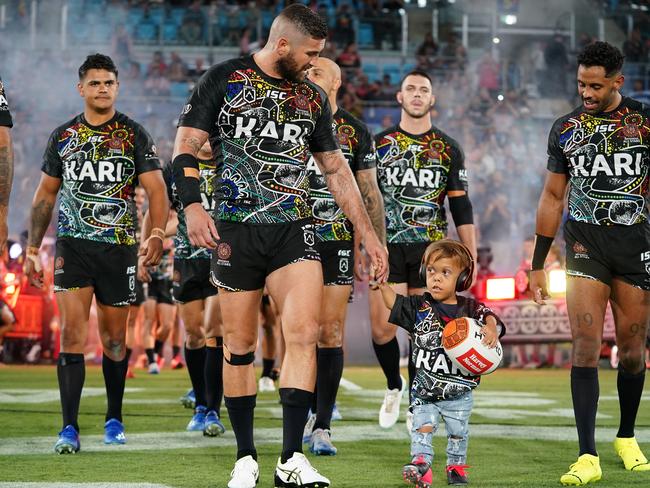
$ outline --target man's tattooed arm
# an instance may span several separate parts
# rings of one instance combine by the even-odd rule
[[[6,208],[8,206],[13,178],[13,152],[9,129],[5,127],[0,127],[0,207]]]
[[[377,182],[376,168],[369,169],[361,170],[356,173],[356,181],[365,205],[366,210],[369,215],[373,227],[380,241],[384,244],[386,240],[385,213],[382,195]]]
[[[43,174],[32,203],[29,233],[28,240],[28,246],[31,247],[39,248],[52,218],[52,212],[56,202],[56,198],[61,184],[61,179],[53,177]]]

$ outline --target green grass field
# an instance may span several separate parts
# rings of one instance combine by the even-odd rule
[[[116,487],[136,483],[156,484],[169,487],[225,487],[234,461],[234,439],[225,414],[228,431],[223,438],[205,438],[199,433],[188,433],[183,431],[192,413],[178,404],[178,397],[188,389],[187,371],[165,371],[159,376],[150,376],[139,370],[136,379],[128,380],[124,414],[128,443],[124,446],[103,446],[102,441],[105,401],[100,367],[88,367],[79,423],[81,428],[81,453],[60,457],[51,451],[61,424],[55,367],[10,367],[0,368],[0,487],[20,487],[19,482],[41,482],[43,487],[58,481],[63,486],[82,486],[89,483],[110,482]],[[474,411],[471,421],[468,463],[471,485],[477,487],[556,487],[560,476],[578,454],[569,389],[568,370],[503,370],[486,377],[476,393]],[[310,457],[313,465],[332,480],[332,487],[406,487],[401,478],[401,465],[409,460],[409,443],[403,419],[391,430],[380,430],[375,417],[382,399],[382,376],[377,368],[347,368],[343,374],[346,379],[362,388],[358,390],[340,389],[338,404],[344,419],[333,423],[333,439],[340,452],[334,457]],[[599,487],[650,487],[650,473],[631,473],[624,470],[613,452],[611,444],[618,424],[618,408],[615,372],[603,370],[600,377],[601,393],[597,436],[603,474]],[[273,468],[281,446],[281,409],[275,393],[258,395],[256,422],[261,477],[259,487],[273,486]],[[650,387],[646,386],[637,424],[637,438],[650,455]],[[444,467],[446,438],[438,434],[434,441],[434,486],[446,486]]]

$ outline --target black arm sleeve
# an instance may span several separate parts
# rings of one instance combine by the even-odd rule
[[[44,154],[41,169],[44,173],[52,177],[63,179],[63,164],[60,156],[58,152],[58,142],[60,134],[60,130],[57,128],[50,136]]]
[[[316,153],[332,151],[339,149],[338,142],[334,136],[332,129],[332,114],[328,99],[320,88],[315,85],[313,85],[319,94],[321,107],[320,113],[316,121],[314,130],[309,138],[309,148],[312,153]]]
[[[395,302],[390,314],[388,321],[391,323],[401,327],[410,332],[412,331],[415,325],[417,311],[420,307],[423,301],[423,297],[415,295],[406,297],[398,294]]]
[[[547,154],[548,156],[547,169],[554,173],[565,174],[569,174],[569,167],[567,159],[563,152],[559,142],[562,124],[560,120],[557,120],[553,125],[549,134],[548,139]]]
[[[461,196],[453,197],[448,197],[450,210],[456,227],[468,224],[473,224],[473,210],[471,202],[467,194]]]
[[[9,108],[8,100],[7,100],[3,84],[0,78],[0,126],[12,127],[13,125],[12,117]]]
[[[450,152],[451,162],[447,183],[447,192],[452,191],[463,191],[468,192],[468,176],[467,171],[464,165],[464,154],[459,144],[451,138],[450,142],[451,148]]]
[[[157,155],[155,146],[151,137],[143,127],[137,124],[135,128],[136,133],[135,152],[135,170],[138,175],[146,172],[161,169],[161,162]]]

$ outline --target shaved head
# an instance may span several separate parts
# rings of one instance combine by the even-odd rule
[[[333,61],[327,58],[318,57],[311,63],[312,67],[308,73],[308,78],[313,82],[322,88],[325,93],[329,96],[336,96],[336,92],[341,84],[341,71],[338,65]]]
[[[304,5],[300,4],[292,4],[284,9],[276,18],[272,24],[269,36],[269,42],[277,42],[282,36],[292,40],[298,35],[318,40],[322,40],[327,38],[327,25],[323,19]]]

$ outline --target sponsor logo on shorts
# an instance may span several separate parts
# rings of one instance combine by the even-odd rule
[[[310,224],[306,224],[308,225],[303,226],[303,233],[304,243],[311,248],[312,247],[314,246],[315,242],[315,235],[313,230],[313,226]]]
[[[344,274],[348,272],[349,268],[349,258],[344,257],[339,259],[339,271]]]
[[[55,269],[54,274],[56,275],[65,273],[64,272],[64,268],[63,270],[64,264],[64,258],[60,256],[56,258],[55,263]]]
[[[135,288],[135,275],[131,275],[130,277],[129,275],[129,290],[132,292],[134,292]],[[133,296],[135,296],[134,294]]]
[[[217,264],[223,266],[231,266],[229,259],[232,253],[231,246],[224,242],[220,242],[217,248],[217,258],[218,256]]]
[[[575,259],[589,259],[588,250],[585,246],[578,242],[575,242],[573,246],[574,256]]]

